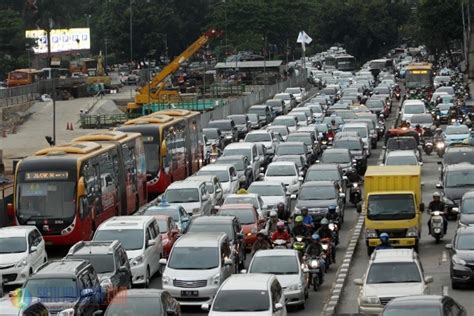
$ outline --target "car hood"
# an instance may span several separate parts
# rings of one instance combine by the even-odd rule
[[[195,270],[191,269],[187,270],[181,269],[173,269],[166,266],[164,273],[168,276],[173,280],[177,279],[187,281],[200,280],[204,280],[204,279],[208,280],[220,272],[219,268],[209,269]]]
[[[474,186],[469,186],[471,187],[463,187],[455,188],[457,187],[452,188],[448,187],[445,187],[444,190],[445,197],[452,201],[454,201],[458,202],[458,200],[460,200],[464,194],[465,193],[469,191],[474,189]]]
[[[134,258],[143,254],[143,249],[139,249],[137,250],[126,250],[127,258],[128,256],[129,261],[132,261]]]
[[[464,260],[469,263],[473,263],[474,261],[474,251],[470,250],[456,250],[456,256],[463,260]]]
[[[423,283],[390,283],[388,284],[365,284],[363,291],[363,296],[368,297],[368,296],[385,297],[396,297],[414,295],[419,295],[424,294],[425,286]]]
[[[461,213],[460,215],[459,222],[464,224],[467,225],[474,225],[474,214],[465,214]]]
[[[266,204],[268,207],[272,206],[272,207],[277,205],[277,204],[281,202],[284,203],[286,202],[284,197],[278,196],[261,196],[261,197],[265,206]]]
[[[50,301],[55,298],[50,299],[46,299],[41,302],[45,305],[49,312],[54,313],[56,313],[69,308],[73,308],[76,304],[77,300],[76,298],[58,298],[62,301],[60,302],[54,302]]]
[[[276,275],[276,276],[282,287],[284,289],[289,286],[291,285],[300,283],[300,278],[299,274],[292,274],[288,275]]]
[[[452,135],[445,135],[445,139],[448,141],[461,140],[463,140],[470,137],[470,134],[456,134]]]
[[[0,257],[0,267],[5,266],[16,264],[16,263],[25,258],[26,258],[26,253],[22,252],[23,253],[13,253],[1,254]]]
[[[296,205],[295,207],[299,208],[306,207],[311,211],[313,209],[319,209],[321,208],[326,209],[331,205],[337,205],[337,200],[335,199],[330,199],[328,200],[297,200]]]
[[[265,176],[264,179],[264,181],[273,181],[280,182],[286,185],[293,184],[294,184],[298,181],[298,177],[294,176],[287,176],[289,177],[283,176]]]

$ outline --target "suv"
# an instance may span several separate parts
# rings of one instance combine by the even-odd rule
[[[98,276],[102,290],[105,295],[103,303],[109,303],[118,291],[131,288],[132,284],[132,274],[127,254],[118,240],[113,241],[80,241],[71,247],[65,259],[77,259],[86,260],[90,262],[94,268]]]
[[[236,216],[201,216],[193,219],[186,233],[205,232],[223,232],[228,236],[232,252],[232,258],[234,258],[235,272],[237,274],[239,266],[243,268],[246,257],[244,239],[241,226]]]
[[[42,265],[47,262],[48,258],[45,249],[45,243],[39,231],[35,226],[16,226],[12,227],[0,228],[0,247],[1,251],[0,262],[0,275],[3,275],[3,285],[20,285]]]
[[[72,309],[74,315],[92,315],[98,308],[101,301],[101,292],[99,280],[92,264],[85,260],[78,260],[64,259],[62,260],[49,262],[39,269],[37,273],[29,277],[23,286],[22,290],[27,291],[33,297],[41,297],[43,303],[48,309],[50,313],[55,314],[61,312],[64,308]]]
[[[190,216],[199,215],[207,215],[211,213],[213,207],[210,194],[208,192],[206,182],[201,180],[197,181],[182,180],[184,181],[176,181],[169,185],[164,194],[162,199],[173,205],[181,205]]]
[[[358,298],[359,310],[359,314],[378,314],[382,313],[384,306],[394,298],[404,296],[423,295],[427,290],[427,285],[433,281],[432,277],[424,275],[422,266],[417,254],[413,249],[383,249],[381,250],[375,250],[370,259],[368,268],[366,274],[363,279],[354,279],[355,284],[361,286],[360,294]]]

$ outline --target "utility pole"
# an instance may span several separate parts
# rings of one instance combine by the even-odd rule
[[[267,47],[267,33],[265,33],[264,38],[264,49],[263,53],[264,60],[263,64],[264,78],[264,85],[268,84],[267,83],[266,65]]]

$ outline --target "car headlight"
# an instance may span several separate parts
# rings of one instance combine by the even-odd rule
[[[462,259],[455,255],[452,258],[453,263],[458,265],[462,265],[462,266],[466,265],[466,261]]]
[[[361,302],[367,304],[371,304],[375,305],[376,304],[380,304],[380,301],[378,297],[374,296],[366,296],[361,298]]]
[[[25,257],[24,259],[20,260],[16,265],[17,268],[21,268],[27,266],[27,261]]]
[[[231,139],[234,137],[231,135],[226,135],[225,138],[227,139]]]
[[[193,214],[197,214],[201,212],[201,209],[199,208],[194,208],[192,211]]]
[[[369,238],[378,238],[378,236],[375,230],[366,230],[366,237]]]
[[[220,283],[220,273],[219,273],[215,275],[211,278],[211,283],[215,285],[219,285]]]
[[[292,291],[294,291],[302,289],[302,285],[300,284],[291,284],[293,285],[289,285],[287,288],[287,290]]]
[[[418,233],[416,229],[414,228],[407,230],[406,236],[409,237],[417,237],[418,235]]]
[[[144,255],[140,255],[132,259],[130,263],[132,267],[133,266],[137,266],[143,264],[144,260]]]
[[[163,272],[162,279],[162,283],[165,284],[171,284],[171,278],[165,274]]]

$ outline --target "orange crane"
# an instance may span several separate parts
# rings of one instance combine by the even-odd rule
[[[170,63],[161,70],[161,72],[154,76],[152,80],[147,84],[140,88],[135,96],[135,101],[128,103],[127,108],[129,112],[140,110],[142,105],[150,103],[166,103],[179,102],[181,98],[177,89],[166,89],[166,78],[176,72],[180,68],[181,64],[187,60],[212,39],[219,36],[223,33],[214,29],[210,29],[202,35],[193,43]]]

